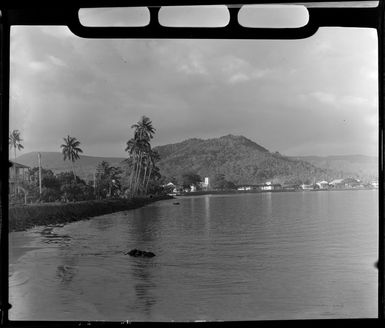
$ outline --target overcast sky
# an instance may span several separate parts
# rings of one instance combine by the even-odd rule
[[[98,156],[125,156],[125,142],[133,136],[132,125],[143,115],[150,117],[156,130],[153,146],[179,142],[191,137],[206,138],[218,137],[229,134],[243,135],[272,151],[278,151],[286,155],[321,155],[354,154],[377,155],[378,112],[377,85],[377,38],[375,30],[361,29],[323,28],[309,39],[292,41],[168,40],[89,40],[76,37],[65,27],[13,27],[11,37],[11,73],[10,128],[20,130],[23,139],[24,153],[32,151],[60,151],[59,146],[68,134],[80,140],[84,154]]]

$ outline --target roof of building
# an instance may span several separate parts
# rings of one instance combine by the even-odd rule
[[[31,167],[15,162],[10,160],[10,163],[12,163],[12,167],[21,168],[29,168]]]
[[[336,179],[332,181],[328,184],[337,184],[342,183],[343,179]]]

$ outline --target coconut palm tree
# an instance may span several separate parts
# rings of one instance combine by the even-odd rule
[[[140,120],[135,124],[130,127],[135,129],[134,135],[134,139],[139,140],[140,144],[138,153],[137,168],[135,177],[135,181],[136,191],[137,191],[140,185],[139,180],[140,182],[140,177],[142,172],[142,168],[144,167],[146,162],[143,158],[151,151],[150,141],[155,133],[155,129],[152,124],[152,122],[147,116],[142,116]],[[143,180],[143,186],[144,184],[144,178]]]
[[[9,146],[14,149],[14,158],[16,161],[16,149],[19,150],[23,149],[24,148],[22,144],[20,143],[23,141],[20,136],[20,132],[18,130],[14,130],[10,133],[9,138]]]
[[[20,143],[23,141],[20,136],[20,132],[18,130],[14,130],[10,133],[9,138],[9,147],[14,149],[14,160],[16,163],[16,150],[20,150],[24,148],[24,146]],[[15,189],[16,193],[18,193],[19,187],[18,176],[16,172],[16,167],[14,164],[14,169]]]
[[[130,127],[135,129],[135,131],[134,138],[137,139],[141,140],[143,139],[149,141],[153,138],[153,136],[155,133],[155,129],[152,124],[152,122],[148,117],[144,116],[142,116],[140,120],[135,124],[134,124]]]
[[[76,177],[74,164],[76,160],[80,158],[78,153],[83,153],[82,149],[78,146],[80,146],[80,141],[79,141],[74,137],[70,137],[68,134],[67,138],[63,138],[63,139],[65,143],[60,146],[62,149],[62,153],[64,157],[64,162],[67,158],[68,159],[72,162],[72,169],[75,181],[76,181]]]
[[[149,170],[147,178],[147,182],[145,184],[145,192],[147,195],[148,186],[151,176],[152,172],[156,167],[156,162],[159,161],[160,157],[158,152],[151,149],[148,155],[148,164]],[[145,178],[146,180],[146,175]]]

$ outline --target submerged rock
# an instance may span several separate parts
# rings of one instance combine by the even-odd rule
[[[140,250],[136,249],[134,249],[125,254],[128,255],[135,257],[154,257],[155,255],[154,253]]]

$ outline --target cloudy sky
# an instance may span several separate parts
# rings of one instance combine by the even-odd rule
[[[84,154],[98,156],[125,156],[125,142],[133,136],[132,125],[143,115],[150,117],[156,129],[153,145],[173,143],[194,137],[203,138],[219,137],[228,134],[243,135],[272,151],[278,151],[286,155],[296,155],[377,154],[378,113],[377,84],[377,38],[375,30],[363,29],[322,28],[310,39],[292,41],[272,40],[263,41],[199,40],[96,40],[77,38],[65,27],[12,27],[11,42],[11,71],[10,128],[21,131],[25,152],[34,151],[58,151],[63,138],[69,134],[81,141]]]

